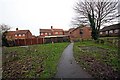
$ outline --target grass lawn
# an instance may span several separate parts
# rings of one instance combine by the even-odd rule
[[[119,76],[118,73],[120,70],[120,65],[119,61],[120,61],[118,57],[118,48],[106,45],[107,44],[98,44],[92,41],[85,41],[81,42],[76,42],[74,45],[74,56],[76,60],[80,65],[80,66],[93,76],[93,77],[98,78],[107,78],[105,79],[112,77],[117,78]]]
[[[56,73],[57,67],[58,62],[64,49],[69,43],[55,43],[53,44],[47,44],[35,45],[31,45],[27,47],[7,47],[3,48],[3,54],[2,52],[3,56],[3,78],[50,78],[54,77],[55,73]]]

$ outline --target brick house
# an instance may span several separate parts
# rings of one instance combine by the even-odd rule
[[[43,40],[44,43],[48,43],[61,42],[68,41],[69,38],[68,35],[66,35],[64,34],[64,30],[62,29],[56,29],[52,27],[54,26],[51,26],[51,29],[40,29],[40,37],[44,38],[44,42]]]
[[[71,41],[75,41],[83,39],[90,39],[91,37],[91,28],[86,26],[82,27],[79,27],[71,29],[70,30],[68,34],[69,34]]]
[[[28,30],[16,30],[15,35],[15,39],[28,39],[32,38],[32,33]]]
[[[20,39],[27,39],[32,38],[32,33],[28,30],[18,30],[18,28],[16,28],[16,31],[8,31],[7,35],[6,36],[7,40],[11,40]]]
[[[120,36],[120,23],[116,24],[108,26],[105,27],[100,30],[100,36],[103,37],[116,37]]]
[[[52,29],[40,29],[40,36],[44,36],[42,37],[47,36],[60,35],[64,35],[64,33],[63,29],[54,29],[52,25],[51,28]]]

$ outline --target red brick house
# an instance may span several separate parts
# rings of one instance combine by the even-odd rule
[[[40,37],[44,38],[44,43],[47,43],[52,42],[50,43],[57,42],[62,42],[67,41],[69,37],[67,37],[69,36],[64,34],[64,30],[62,29],[56,29],[52,27],[54,26],[51,26],[51,29],[40,29]]]
[[[108,26],[105,27],[100,30],[100,36],[103,37],[116,37],[120,36],[120,23],[118,24],[116,24]]]
[[[17,30],[15,33],[15,39],[28,39],[32,38],[32,33],[28,30]]]
[[[20,39],[28,39],[32,38],[32,33],[28,30],[18,30],[18,28],[16,28],[16,31],[8,31],[7,35],[6,36],[7,40],[11,40]]]
[[[91,37],[91,28],[86,26],[82,27],[79,27],[70,29],[69,33],[68,33],[70,37],[71,41],[75,41],[83,39],[90,39]]]
[[[60,35],[64,35],[64,33],[63,29],[54,29],[52,25],[51,28],[52,29],[40,29],[40,36],[44,36],[43,37],[47,36]]]

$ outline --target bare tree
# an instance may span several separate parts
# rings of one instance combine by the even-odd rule
[[[10,30],[10,26],[3,24],[1,25],[0,26],[0,40],[3,40],[2,41],[2,45],[5,46],[9,46],[7,42],[6,35],[8,30]],[[3,39],[1,39],[1,38],[2,38]],[[0,42],[1,44],[1,41]]]
[[[86,23],[90,25],[92,29],[92,37],[94,40],[98,39],[99,35],[99,31],[102,24],[103,25],[105,23],[107,23],[114,19],[118,16],[118,9],[117,11],[118,2],[116,0],[113,2],[110,0],[96,0],[98,1],[92,0],[79,0],[79,2],[77,2],[74,8],[74,9],[76,12],[77,13],[75,18],[73,22],[73,24],[78,25],[82,24],[86,24]]]
[[[0,24],[0,30],[2,33],[6,31],[10,30],[10,26],[4,24]]]

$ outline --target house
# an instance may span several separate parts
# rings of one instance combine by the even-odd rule
[[[32,33],[28,30],[18,30],[18,28],[16,28],[15,35],[15,39],[28,39],[32,38]]]
[[[28,30],[18,30],[18,28],[16,28],[16,31],[8,31],[7,35],[6,36],[7,40],[11,40],[20,39],[27,39],[32,38],[32,33]]]
[[[40,36],[44,36],[43,37],[47,36],[60,35],[64,35],[64,33],[63,29],[54,29],[52,25],[51,28],[52,29],[40,29]]]
[[[120,36],[120,23],[119,23],[117,24],[116,24],[104,27],[100,30],[100,36],[103,37],[116,37]]]
[[[79,27],[71,29],[70,29],[69,33],[70,39],[71,41],[75,41],[83,39],[90,39],[91,37],[91,28],[86,26],[82,26],[84,27]]]
[[[69,40],[69,36],[64,34],[64,30],[62,29],[56,29],[52,27],[54,26],[51,26],[51,29],[40,29],[40,37],[45,39],[44,40],[43,42],[45,43],[49,43],[60,42],[68,41]]]

